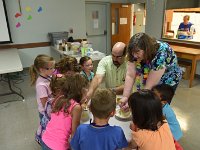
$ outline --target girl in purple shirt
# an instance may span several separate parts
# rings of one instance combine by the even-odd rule
[[[55,60],[51,57],[47,55],[42,54],[40,55],[39,55],[35,58],[34,63],[30,68],[29,72],[30,72],[31,81],[31,85],[35,85],[36,89],[36,95],[38,107],[40,122],[41,123],[42,118],[44,114],[44,109],[47,101],[52,97],[51,93],[52,93],[49,87],[51,76],[53,73],[54,72]],[[36,135],[36,139],[40,144],[40,140],[37,137],[37,133]]]

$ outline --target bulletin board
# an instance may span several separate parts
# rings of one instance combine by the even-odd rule
[[[34,43],[41,42],[49,42],[48,33],[50,32],[54,32],[69,31],[69,29],[73,28],[73,38],[86,38],[85,15],[83,12],[85,12],[85,1],[75,0],[5,0],[6,4],[9,23],[10,24],[11,36],[14,44]]]

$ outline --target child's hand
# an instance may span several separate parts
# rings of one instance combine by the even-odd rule
[[[87,103],[82,103],[81,106],[83,110],[88,110],[88,106]]]
[[[132,122],[131,121],[129,128],[133,131],[137,131],[137,126]]]

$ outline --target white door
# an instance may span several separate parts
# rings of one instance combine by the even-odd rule
[[[107,11],[107,7],[105,3],[92,3],[86,2],[86,8],[85,6],[86,12],[86,33],[88,41],[92,43],[92,46],[94,50],[97,50],[106,54],[108,53],[107,46],[108,48],[107,37],[107,17],[106,19]]]
[[[143,30],[144,28],[143,29],[144,23],[144,12],[137,12],[135,13],[136,17],[136,21],[135,28],[135,33],[144,32]]]

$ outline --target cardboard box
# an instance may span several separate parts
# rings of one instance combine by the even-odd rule
[[[178,62],[180,67],[183,72],[183,74],[182,78],[186,80],[189,80],[190,79],[191,67],[191,63],[189,62],[184,61],[180,61]]]

